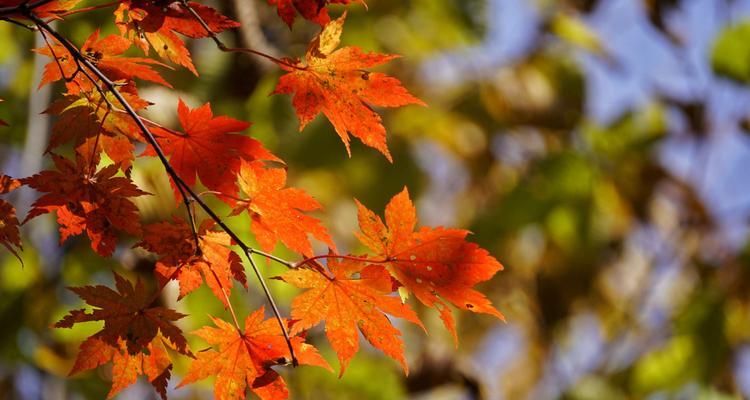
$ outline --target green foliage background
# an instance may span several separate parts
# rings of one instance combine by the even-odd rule
[[[416,200],[422,223],[472,229],[472,240],[489,249],[507,268],[481,288],[507,317],[509,323],[467,313],[458,315],[461,343],[456,349],[434,312],[417,308],[431,332],[429,336],[402,323],[412,375],[403,376],[395,363],[365,346],[342,379],[311,367],[285,372],[295,399],[487,398],[492,399],[660,399],[683,398],[726,399],[750,397],[750,261],[747,244],[748,197],[726,195],[728,186],[743,192],[750,155],[745,151],[750,70],[750,21],[748,1],[612,0],[538,0],[529,2],[478,0],[368,0],[369,8],[350,6],[343,42],[373,51],[405,55],[385,68],[430,105],[383,111],[395,163],[390,164],[375,151],[354,142],[350,159],[329,123],[320,117],[301,134],[288,97],[269,96],[281,71],[244,55],[220,53],[209,40],[190,43],[200,78],[182,70],[163,72],[177,90],[142,85],[142,96],[155,103],[146,116],[165,124],[175,124],[178,96],[194,106],[210,101],[216,113],[254,122],[249,132],[288,163],[291,184],[306,189],[326,206],[321,217],[343,251],[357,252],[355,197],[378,212],[406,184]],[[111,282],[110,269],[151,282],[152,257],[124,242],[112,260],[95,255],[84,240],[74,239],[58,247],[55,220],[41,218],[24,226],[24,267],[6,253],[0,253],[0,399],[102,399],[109,387],[107,368],[67,379],[79,342],[98,327],[57,330],[48,327],[81,302],[64,287]],[[31,33],[6,23],[0,26],[0,117],[12,126],[0,129],[0,171],[17,177],[37,173],[48,130],[42,112],[54,94],[36,90],[38,68],[48,60],[35,58],[29,49],[40,45]],[[224,34],[227,41],[242,44],[242,34],[261,35],[280,55],[301,57],[318,28],[300,20],[290,32],[262,0],[251,1],[260,21],[253,31]],[[164,219],[177,211],[162,167],[152,158],[137,161],[133,178],[154,196],[137,199],[145,223]],[[192,315],[182,326],[186,332],[208,322],[207,314],[226,316],[219,302],[204,288],[177,304],[169,292],[162,301]],[[111,11],[101,10],[60,22],[57,27],[79,44],[100,25],[105,33],[115,33]],[[257,286],[233,295],[242,315],[264,304]],[[641,76],[638,101],[619,103],[610,97],[635,75]],[[649,45],[665,49],[677,77],[663,68],[649,69]],[[210,382],[169,393],[175,399],[209,398]],[[7,196],[24,216],[35,194],[23,191]],[[124,399],[152,398],[152,391],[142,382],[120,395]],[[499,25],[520,8],[534,14],[503,31]],[[601,15],[618,15],[617,7],[636,10],[635,25],[625,15],[608,20],[620,28],[608,28]],[[272,290],[286,308],[295,291],[275,281]],[[335,359],[319,329],[309,335],[335,367]],[[247,219],[235,218],[230,225],[249,237]],[[234,16],[236,1],[214,4]],[[611,87],[601,86],[602,73],[612,77]],[[617,40],[636,31],[644,31],[632,41]],[[269,263],[267,277],[281,272]],[[682,83],[691,90],[672,90]],[[277,253],[293,258],[284,248]]]

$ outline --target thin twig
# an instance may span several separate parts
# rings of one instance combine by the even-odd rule
[[[242,333],[243,329],[240,325],[235,311],[226,292],[226,291],[221,282],[218,276],[215,271],[211,268],[209,268],[221,291],[227,306],[229,310],[233,320],[235,326],[238,332]]]
[[[376,264],[380,264],[397,261],[402,261],[407,262],[406,260],[389,259],[379,260],[373,260],[365,257],[361,257],[344,255],[331,254],[327,254],[307,258],[293,265],[294,268],[299,268],[311,262],[321,259],[339,259],[362,262],[366,262]],[[409,260],[408,262],[415,262]]]
[[[256,265],[252,257],[252,253],[248,250],[245,253],[255,272],[263,288],[264,292],[268,294],[267,297],[270,304],[273,310],[274,314],[280,315],[278,308],[273,298],[270,294],[269,290]],[[298,366],[298,361],[294,353],[290,338],[285,325],[282,319],[276,319],[279,325],[286,341],[289,349],[292,361],[292,365],[295,367]]]
[[[201,252],[199,239],[196,227],[195,219],[193,210],[191,208],[191,203],[184,189],[180,185],[176,185],[180,193],[182,199],[185,206],[191,230],[192,235],[194,239],[196,247],[196,255],[200,255]]]
[[[6,18],[2,17],[4,18],[0,18],[0,21],[3,21],[11,23],[29,30],[34,31],[38,31],[38,29],[33,25],[28,25],[10,18]]]
[[[215,32],[213,32],[205,21],[189,4],[186,0],[181,0],[181,4],[186,8],[201,25],[209,36],[215,43],[220,50],[226,52],[233,52],[251,54],[265,58],[281,66],[285,66],[293,69],[306,70],[306,68],[298,66],[283,59],[280,59],[260,51],[248,48],[238,48],[228,47],[220,40]]]

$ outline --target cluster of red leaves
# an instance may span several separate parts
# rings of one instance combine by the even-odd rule
[[[104,152],[113,162],[121,167],[124,172],[129,172],[135,157],[134,153],[135,147],[134,143],[142,140],[135,122],[125,112],[109,108],[109,104],[113,103],[114,97],[108,93],[103,97],[97,90],[90,92],[83,92],[76,94],[68,94],[63,98],[54,102],[45,112],[58,117],[52,128],[52,134],[47,149],[47,153],[67,143],[73,143],[77,154],[82,157],[89,157],[93,154]],[[145,109],[149,103],[139,98],[135,92],[122,91],[121,94],[136,111]]]
[[[120,165],[112,164],[94,172],[99,160],[95,157],[89,160],[79,154],[75,163],[58,155],[51,154],[57,170],[43,171],[31,177],[23,179],[23,183],[45,194],[34,203],[24,222],[43,214],[56,212],[61,243],[70,237],[86,233],[91,241],[91,247],[102,256],[108,257],[114,252],[116,244],[116,231],[122,231],[132,235],[140,235],[141,231],[137,207],[129,198],[149,194],[137,188],[129,178],[115,176]]]
[[[123,110],[110,88],[114,86],[136,114],[152,104],[138,96],[137,80],[173,87],[154,68],[168,66],[154,59],[124,55],[134,45],[147,55],[152,48],[160,58],[197,73],[181,35],[191,38],[204,38],[240,25],[212,8],[197,3],[172,0],[127,0],[117,3],[114,20],[121,34],[102,36],[95,30],[80,48],[46,37],[47,46],[34,50],[53,59],[46,66],[39,87],[63,80],[67,93],[45,111],[56,118],[47,150],[55,167],[19,181],[0,174],[0,194],[6,194],[24,184],[42,193],[23,222],[47,213],[56,213],[61,241],[86,233],[93,250],[105,257],[113,255],[120,235],[140,238],[135,246],[155,254],[155,291],[139,279],[135,284],[115,273],[115,290],[100,285],[69,288],[91,307],[72,311],[54,326],[64,328],[91,321],[103,321],[103,328],[82,343],[70,375],[113,363],[110,398],[144,374],[163,399],[172,373],[171,351],[193,359],[179,387],[213,376],[216,399],[245,399],[248,390],[264,400],[289,397],[285,382],[274,368],[293,362],[332,369],[313,346],[305,342],[307,331],[321,324],[340,364],[340,376],[359,349],[359,335],[408,370],[401,331],[390,322],[394,316],[426,329],[405,299],[410,293],[426,307],[435,308],[457,341],[451,307],[503,317],[475,287],[503,268],[486,250],[466,241],[467,230],[423,227],[416,230],[416,212],[406,189],[392,199],[385,209],[385,221],[358,202],[360,231],[357,236],[371,254],[340,256],[325,226],[309,213],[322,210],[322,205],[302,190],[288,186],[284,162],[244,133],[251,124],[213,113],[209,103],[192,109],[180,100],[176,108],[181,130],[165,127]],[[362,0],[269,0],[290,29],[297,14],[323,27],[310,44],[304,62],[290,59],[276,60],[285,73],[273,93],[290,94],[302,129],[321,112],[329,119],[349,152],[350,134],[391,159],[381,118],[371,107],[396,107],[424,103],[406,90],[396,78],[365,70],[389,62],[398,56],[367,53],[356,47],[339,47],[346,14],[332,21],[327,11],[330,4],[366,3]],[[142,156],[163,155],[178,178],[171,182],[179,205],[185,188],[197,189],[199,184],[233,209],[228,216],[249,215],[249,229],[263,251],[270,252],[280,243],[304,258],[277,279],[303,290],[292,302],[290,319],[265,320],[263,307],[247,316],[241,327],[229,301],[236,280],[247,290],[247,279],[240,256],[232,249],[240,239],[218,219],[210,219],[198,224],[178,217],[142,227],[134,198],[146,194],[130,178],[138,142],[149,143]],[[203,326],[193,333],[211,348],[193,353],[176,322],[186,316],[157,303],[165,286],[174,279],[179,285],[178,301],[205,284],[233,315],[234,324],[212,317],[214,326]],[[0,243],[17,257],[21,246],[19,222],[12,204],[0,199]],[[60,18],[73,12],[78,0],[48,1],[32,11],[41,18]],[[314,257],[312,237],[330,247],[328,255]],[[53,152],[70,145],[73,154],[69,159]],[[18,6],[21,0],[0,0],[0,7]],[[146,126],[154,137],[143,136],[142,126]]]
[[[232,244],[231,238],[224,232],[211,230],[215,223],[207,219],[197,232],[198,240],[197,244],[188,223],[176,216],[173,223],[161,222],[144,227],[143,241],[137,245],[161,256],[155,264],[155,275],[162,286],[172,279],[179,281],[180,287],[179,300],[201,286],[204,280],[219,300],[228,306],[228,296],[232,286],[232,277],[247,287],[247,280],[239,256],[228,247]]]
[[[132,42],[124,37],[112,35],[99,39],[100,32],[97,28],[89,37],[80,49],[81,53],[108,77],[114,81],[129,82],[136,78],[157,83],[171,88],[172,86],[159,75],[150,65],[154,65],[166,67],[166,65],[148,58],[128,57],[120,56],[131,47]],[[64,79],[70,95],[78,94],[82,91],[89,92],[94,88],[94,83],[86,76],[92,73],[70,54],[69,50],[61,44],[57,44],[33,50],[40,54],[55,58],[57,62],[48,63],[45,67],[39,87]]]
[[[128,0],[121,2],[115,13],[115,22],[122,35],[134,43],[147,55],[152,47],[159,57],[185,67],[197,76],[198,74],[193,64],[188,50],[183,41],[176,33],[192,38],[199,38],[208,37],[209,33],[204,28],[183,4],[178,1],[162,0]],[[196,2],[189,2],[190,7],[198,13],[207,24],[213,33],[218,33],[227,29],[239,27],[238,23],[221,14],[214,9]]]

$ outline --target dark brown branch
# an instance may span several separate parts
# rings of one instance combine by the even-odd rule
[[[0,17],[4,17],[13,15],[17,14],[21,14],[26,16],[35,9],[50,3],[55,0],[38,0],[34,2],[25,1],[18,5],[14,6],[0,7]]]
[[[29,30],[33,31],[37,31],[38,29],[33,25],[28,25],[10,18],[2,17],[4,18],[0,18],[0,21],[3,21],[11,23]]]

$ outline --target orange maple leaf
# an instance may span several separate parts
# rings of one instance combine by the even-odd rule
[[[301,131],[321,111],[331,122],[350,155],[349,134],[359,138],[363,143],[380,151],[391,162],[392,158],[386,144],[386,132],[380,117],[370,106],[398,107],[410,104],[426,105],[422,101],[410,94],[397,79],[383,74],[364,71],[364,69],[385,63],[399,56],[367,53],[356,47],[346,47],[336,50],[339,44],[346,13],[340,18],[327,24],[319,35],[313,40],[306,54],[306,62],[280,66],[289,73],[281,77],[274,93],[294,94],[292,101],[299,119]]]
[[[120,230],[133,235],[139,235],[141,230],[138,215],[138,209],[128,198],[149,194],[137,188],[129,178],[115,176],[119,168],[116,164],[107,166],[94,173],[94,168],[98,162],[97,158],[90,162],[78,154],[75,164],[59,155],[51,154],[57,170],[48,170],[22,180],[23,183],[45,194],[36,200],[24,222],[43,214],[56,211],[61,243],[73,236],[86,232],[91,241],[91,247],[99,254],[106,257],[113,253],[116,243],[116,231]]]
[[[280,18],[291,28],[298,13],[304,18],[320,25],[326,25],[330,20],[326,6],[329,4],[349,4],[353,2],[365,4],[364,0],[268,0],[268,3],[277,7],[277,12]]]
[[[111,80],[128,82],[136,78],[154,82],[172,88],[150,65],[167,66],[157,61],[147,58],[121,57],[124,52],[130,48],[131,40],[113,34],[99,40],[100,31],[98,29],[90,35],[81,48],[81,54],[93,64]],[[66,48],[58,43],[51,46],[34,49],[35,52],[54,58],[45,66],[39,88],[62,79],[66,79],[66,86],[70,94],[76,94],[82,91],[94,91],[94,83],[83,73],[78,69],[86,67],[78,62]],[[94,76],[93,72],[88,71],[88,76]]]
[[[367,265],[361,262],[346,260],[340,262],[331,257],[328,264],[330,276],[316,263],[316,269],[301,269],[290,270],[279,278],[299,288],[310,289],[295,298],[292,303],[291,318],[298,321],[292,326],[292,333],[303,331],[325,320],[325,332],[340,361],[340,376],[343,374],[349,362],[359,349],[357,328],[371,344],[400,363],[404,370],[408,375],[408,367],[403,353],[404,347],[400,331],[392,325],[385,313],[408,320],[424,328],[414,311],[400,301],[398,297],[388,296],[392,291],[392,279],[383,266]]]
[[[20,261],[22,262],[20,257],[17,251],[22,250],[19,227],[19,222],[16,216],[16,211],[13,205],[3,200],[0,200],[0,243]],[[0,194],[5,194],[10,192],[21,186],[21,182],[8,176],[0,175]]]
[[[239,256],[228,247],[233,242],[227,233],[211,230],[215,223],[209,220],[205,221],[198,230],[199,247],[196,247],[195,239],[189,226],[184,220],[175,217],[173,223],[161,222],[145,226],[143,240],[136,245],[160,255],[154,271],[161,285],[172,279],[178,280],[180,284],[179,300],[198,288],[204,280],[215,295],[228,308],[227,298],[232,287],[232,277],[247,287],[246,276]]]
[[[115,164],[119,164],[127,174],[134,159],[134,153],[135,147],[132,141],[141,141],[141,131],[131,117],[126,112],[109,108],[109,104],[116,104],[116,100],[111,93],[107,93],[107,102],[97,90],[89,93],[82,92],[76,95],[68,95],[52,104],[44,113],[59,116],[53,126],[49,144],[46,151],[49,152],[63,144],[73,141],[78,154],[87,157],[92,154],[104,151]],[[151,104],[140,98],[136,94],[126,90],[121,90],[120,94],[125,98],[134,110],[139,111],[144,109]]]
[[[193,38],[200,38],[209,36],[209,34],[194,16],[178,1],[125,0],[121,3],[115,12],[116,22],[121,34],[133,41],[146,55],[152,47],[162,59],[167,59],[177,64],[185,67],[197,76],[198,74],[192,62],[189,52],[184,43],[174,32]],[[190,2],[189,6],[198,13],[207,24],[213,33],[218,33],[227,29],[239,27],[238,23],[219,13],[212,8],[195,2]]]
[[[289,350],[277,321],[273,319],[264,320],[263,307],[246,317],[244,331],[240,331],[234,326],[218,318],[212,318],[217,328],[207,326],[193,332],[211,345],[219,348],[198,352],[191,364],[188,373],[178,387],[215,375],[214,395],[217,400],[232,399],[245,399],[248,388],[262,399],[275,400],[288,398],[288,393],[284,381],[271,367],[275,365],[288,363],[290,357]],[[319,366],[330,370],[331,368],[312,345],[305,343],[303,337],[295,336],[290,338],[295,355],[300,364]]]
[[[102,285],[67,288],[75,293],[87,303],[96,308],[89,312],[84,309],[73,310],[53,326],[57,328],[70,328],[77,323],[93,321],[104,321],[104,328],[95,334],[97,338],[118,349],[122,343],[129,354],[135,354],[144,350],[160,333],[179,352],[187,355],[191,354],[187,347],[187,342],[181,331],[173,322],[182,319],[185,315],[168,308],[152,305],[154,298],[139,278],[135,285],[118,274],[114,272],[116,291]]]
[[[260,142],[249,137],[231,133],[243,131],[249,127],[249,123],[224,116],[214,117],[209,103],[194,109],[189,109],[183,101],[179,99],[178,110],[178,117],[185,133],[156,128],[153,131],[161,147],[170,158],[170,163],[178,175],[189,185],[195,185],[196,175],[208,189],[227,195],[219,197],[231,205],[238,190],[236,177],[242,159],[251,161],[256,159],[281,161],[262,146]],[[150,146],[144,155],[155,156],[156,152]],[[173,183],[178,201],[180,195]]]
[[[364,245],[383,258],[393,276],[421,302],[427,306],[437,308],[446,326],[457,341],[457,336],[452,315],[443,300],[446,300],[459,308],[479,313],[487,313],[504,320],[502,315],[483,294],[473,289],[476,284],[490,279],[499,271],[503,269],[502,265],[485,250],[476,245],[465,240],[469,232],[465,230],[423,227],[414,233],[417,220],[416,211],[409,197],[408,191],[405,187],[402,192],[392,198],[385,210],[386,227],[378,216],[358,202],[360,232],[356,235]]]
[[[259,162],[247,162],[242,160],[239,175],[239,184],[242,191],[247,195],[248,199],[238,203],[232,211],[232,216],[247,211],[252,219],[251,229],[263,250],[269,252],[273,250],[279,240],[290,249],[309,257],[313,252],[308,234],[334,248],[335,246],[328,232],[318,219],[304,213],[317,210],[323,208],[317,201],[304,191],[294,188],[286,188],[286,171],[281,168],[266,168]]]
[[[115,347],[95,334],[81,343],[78,354],[73,367],[68,375],[72,375],[98,367],[111,361],[113,365],[112,372],[112,386],[106,398],[111,398],[127,387],[135,383],[139,375],[145,375],[163,400],[167,399],[166,392],[168,381],[171,375],[172,364],[165,347],[170,346],[169,341],[165,343],[162,337],[158,336],[140,351],[135,353],[129,352],[125,343],[120,339]]]

